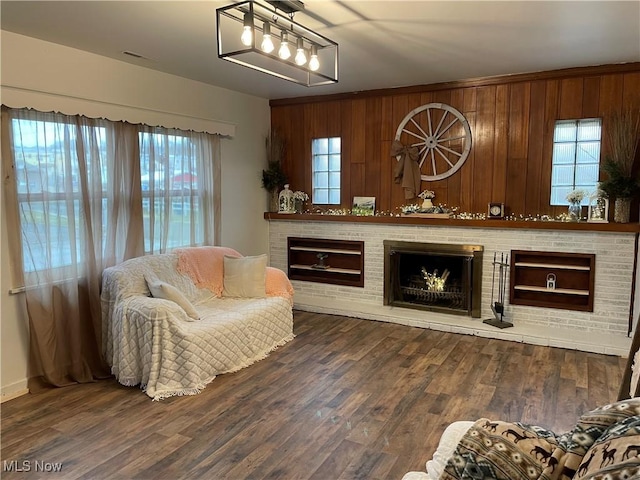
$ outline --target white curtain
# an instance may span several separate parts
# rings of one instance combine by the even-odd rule
[[[77,382],[86,382],[109,374],[99,350],[101,344],[100,291],[101,275],[104,268],[145,253],[165,252],[176,246],[217,245],[219,201],[219,137],[213,135],[147,127],[118,122],[23,109],[15,110],[2,108],[2,161],[14,282],[25,286],[30,335],[29,387],[34,388],[41,384],[60,386]]]
[[[140,168],[142,172],[142,187],[144,218],[145,253],[163,253],[177,247],[187,245],[216,245],[219,241],[219,234],[213,225],[218,224],[220,196],[219,179],[220,157],[219,138],[205,133],[191,132],[161,128],[141,127],[140,138]]]

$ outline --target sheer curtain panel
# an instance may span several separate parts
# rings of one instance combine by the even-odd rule
[[[205,133],[189,132],[171,129],[141,126],[139,137],[140,151],[140,170],[142,174],[142,200],[144,219],[145,253],[164,253],[174,248],[186,245],[218,245],[219,237],[213,224],[218,224],[220,199],[219,176],[214,170],[219,169],[220,160],[219,149],[219,137]]]
[[[13,285],[24,285],[30,334],[29,388],[44,384],[58,386],[90,381],[110,374],[100,353],[101,333],[100,285],[103,268],[146,253],[161,253],[180,246],[216,244],[219,206],[219,136],[166,129],[23,109],[2,108],[2,160],[9,244],[14,262],[12,276]]]

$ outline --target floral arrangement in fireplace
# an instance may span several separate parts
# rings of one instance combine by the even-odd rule
[[[450,273],[448,269],[445,269],[442,275],[438,277],[438,271],[436,268],[431,274],[425,267],[421,267],[421,271],[428,291],[440,292],[444,291],[445,284],[448,277]]]

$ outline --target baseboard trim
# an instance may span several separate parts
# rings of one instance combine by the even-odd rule
[[[0,404],[5,402],[19,397],[28,394],[29,390],[27,386],[27,381],[26,379],[13,383],[8,385],[2,386],[1,390],[0,399]]]
[[[354,317],[448,332],[547,346],[618,356],[627,358],[631,344],[631,338],[621,335],[610,335],[552,327],[538,327],[519,325],[515,322],[515,327],[502,330],[483,323],[481,319],[473,319],[469,317],[442,314],[417,310],[379,305],[365,302],[345,301],[331,297],[307,296],[296,294],[294,298],[294,308],[305,311]]]

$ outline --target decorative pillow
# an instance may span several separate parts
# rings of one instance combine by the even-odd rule
[[[224,282],[223,297],[229,297],[254,298],[262,298],[266,297],[266,276],[267,254],[256,256],[249,256],[237,258],[224,255]]]
[[[501,421],[492,421],[486,418],[481,418],[475,422],[462,437],[456,446],[454,452],[448,460],[444,472],[440,475],[439,480],[481,479],[505,480],[528,479],[559,479],[557,474],[560,469],[556,469],[556,475],[544,475],[543,470],[548,464],[539,458],[549,458],[556,449],[556,439],[554,433],[537,426]],[[576,465],[580,463],[581,456]]]
[[[149,279],[145,277],[147,284],[152,296],[155,298],[159,298],[172,301],[180,306],[186,313],[189,317],[195,320],[199,320],[200,316],[190,301],[175,287],[165,282],[163,282],[157,279]]]
[[[178,257],[177,270],[191,279],[198,288],[205,288],[210,290],[218,297],[222,296],[224,277],[223,279],[224,256],[239,257],[243,256],[233,248],[214,246],[203,246],[199,247],[190,247],[174,250]]]
[[[633,416],[624,419],[608,428],[598,439],[586,453],[573,479],[577,480],[584,479],[608,479],[612,480],[638,478],[636,475],[640,475],[640,416]]]
[[[609,429],[614,429],[622,425],[629,419],[640,415],[640,399],[636,398],[617,402],[599,407],[582,415],[573,429],[558,438],[558,448],[564,453],[560,456],[558,451],[553,456],[558,458],[558,464],[563,466],[564,470],[568,472],[576,472],[580,470],[581,464],[587,461],[595,444],[600,441]]]

